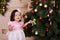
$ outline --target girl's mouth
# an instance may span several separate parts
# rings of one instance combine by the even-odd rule
[[[18,17],[17,19],[19,19]]]

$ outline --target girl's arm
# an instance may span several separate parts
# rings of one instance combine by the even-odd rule
[[[31,20],[27,22],[22,26],[25,27],[29,24],[32,23],[32,20]]]
[[[25,27],[29,24],[32,23],[32,20],[31,20],[27,22],[22,26]],[[22,17],[22,21],[24,22],[24,17]]]

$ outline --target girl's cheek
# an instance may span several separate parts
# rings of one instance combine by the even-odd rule
[[[20,16],[19,18],[21,19],[23,17]]]
[[[20,19],[21,21],[21,16]]]
[[[17,20],[17,17],[15,17],[14,20]]]

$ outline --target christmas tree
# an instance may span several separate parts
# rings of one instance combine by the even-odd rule
[[[7,7],[6,8],[7,5],[7,0],[0,0],[0,14],[4,15],[5,11],[6,13]]]
[[[36,36],[35,40],[40,40],[42,37],[42,39],[45,38],[46,38],[46,40],[53,40],[52,36],[53,38],[55,36],[56,38],[59,34],[60,36],[59,32],[60,34],[60,5],[58,4],[60,4],[59,0],[31,0],[31,5],[29,7],[31,10],[30,11],[26,13],[27,17],[25,20],[26,23],[27,21],[31,20],[34,22],[30,25],[27,26],[30,26],[26,28],[28,29],[25,29],[26,36],[28,34],[29,36],[31,33],[32,36],[32,34]],[[59,40],[57,37],[56,40]],[[30,34],[29,34],[29,33],[30,33]],[[44,40],[45,40],[45,39],[44,39]]]

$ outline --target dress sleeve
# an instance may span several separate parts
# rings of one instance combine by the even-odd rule
[[[8,26],[13,26],[11,21],[9,21],[8,24]]]

